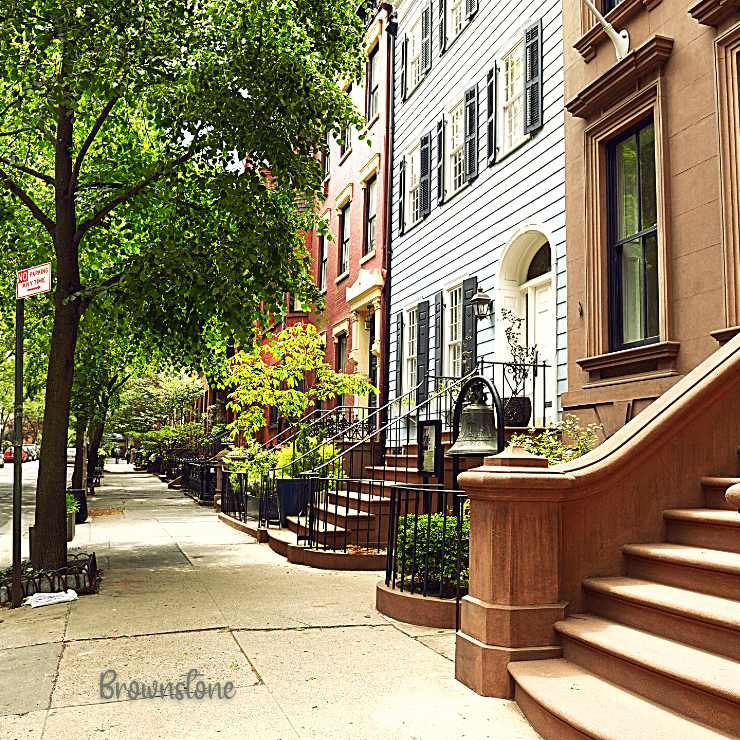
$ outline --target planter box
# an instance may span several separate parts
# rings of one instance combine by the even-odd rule
[[[72,488],[66,490],[72,494],[79,505],[79,510],[76,514],[75,519],[76,524],[82,524],[87,520],[88,516],[87,498],[84,489],[70,489]]]
[[[75,518],[75,513],[70,511],[67,515],[67,542],[71,542],[74,538],[75,534],[75,527],[76,523]]]
[[[261,498],[250,494],[245,495],[245,508],[246,516],[250,518],[259,519],[260,505]],[[268,504],[268,519],[271,521],[275,521],[280,518],[277,498],[271,497]]]

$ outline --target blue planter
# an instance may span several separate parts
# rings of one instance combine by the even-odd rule
[[[280,514],[280,519],[281,527],[288,528],[287,517],[299,515],[301,508],[301,497],[303,480],[298,479],[276,479],[276,491]]]

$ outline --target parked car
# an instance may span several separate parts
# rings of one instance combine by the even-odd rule
[[[4,461],[9,462],[14,462],[14,447],[10,447],[5,450],[4,456]],[[21,450],[21,462],[25,462],[29,459],[29,455],[26,449],[23,447]]]
[[[27,453],[29,461],[33,461],[37,459],[37,454],[36,450],[35,445],[23,445],[23,450]]]
[[[76,447],[67,447],[67,465],[74,465],[76,458]]]

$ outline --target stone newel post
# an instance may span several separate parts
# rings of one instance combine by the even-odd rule
[[[470,498],[470,576],[469,595],[463,598],[461,605],[461,624],[456,643],[456,678],[480,694],[502,698],[512,698],[513,688],[507,669],[508,662],[561,657],[561,651],[552,625],[564,617],[566,602],[559,602],[560,559],[560,503],[545,491],[501,485],[507,478],[523,474],[530,480],[548,466],[547,458],[533,455],[518,447],[510,447],[498,456],[485,458],[483,467],[461,474],[459,482]]]

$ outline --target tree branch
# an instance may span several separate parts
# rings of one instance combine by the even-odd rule
[[[100,129],[114,106],[119,99],[118,97],[113,97],[105,106],[99,115],[85,140],[75,161],[70,183],[70,187],[74,192],[77,182],[82,162]]]
[[[32,130],[31,126],[25,128],[17,129],[13,131],[5,132],[0,132],[0,137],[5,137],[12,136]]]
[[[56,226],[54,222],[46,216],[25,191],[17,185],[7,173],[0,169],[0,181],[26,205],[34,216],[46,229],[53,239],[55,236],[55,230]]]
[[[37,178],[52,186],[55,186],[55,180],[51,176],[40,173],[30,168],[15,163],[5,158],[0,156],[0,162],[1,162],[19,171]]]
[[[102,221],[114,208],[132,198],[147,186],[161,177],[168,171],[182,164],[193,156],[195,152],[194,146],[191,146],[187,152],[169,163],[162,169],[152,174],[136,186],[113,200],[104,207],[96,214],[82,223],[78,228],[73,238],[73,246],[77,246],[86,232],[88,230]]]

